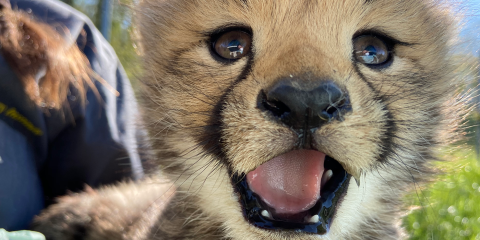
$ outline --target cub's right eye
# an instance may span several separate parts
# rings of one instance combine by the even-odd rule
[[[382,38],[374,35],[363,35],[353,39],[354,55],[356,61],[364,64],[370,67],[381,67],[387,63],[392,60],[392,48],[390,44]]]
[[[239,30],[230,31],[220,34],[213,42],[213,48],[216,54],[217,54],[222,58],[226,60],[234,60],[239,59],[243,57],[249,53],[252,41],[252,37],[249,33]]]

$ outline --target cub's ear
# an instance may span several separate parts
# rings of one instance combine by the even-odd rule
[[[60,108],[66,104],[66,98],[70,88],[72,87],[76,88],[80,98],[84,99],[87,85],[94,87],[90,78],[93,74],[88,61],[84,54],[80,51],[75,43],[70,44],[56,31],[50,26],[37,20],[30,14],[20,11],[13,11],[8,0],[0,0],[0,53],[15,72],[22,83],[25,89],[26,94],[30,97],[32,101],[40,106],[47,106],[51,108]]]

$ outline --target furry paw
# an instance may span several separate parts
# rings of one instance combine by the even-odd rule
[[[83,193],[66,196],[60,198],[58,203],[51,206],[35,219],[33,225],[35,230],[41,232],[50,240],[110,240],[143,240],[148,239],[151,231],[169,200],[175,191],[171,184],[148,181],[141,184],[131,183],[123,183],[116,186],[95,190],[89,188]]]

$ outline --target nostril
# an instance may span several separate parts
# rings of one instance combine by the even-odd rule
[[[346,104],[347,97],[343,97],[339,102],[338,105],[340,108],[345,106]]]
[[[333,115],[337,110],[337,107],[333,105],[329,105],[331,106],[328,106],[326,110],[325,110],[329,115]]]
[[[331,104],[326,108],[324,110],[327,114],[331,116],[346,106],[346,97],[343,97],[343,98],[335,103]]]
[[[262,105],[264,109],[272,113],[275,116],[280,118],[284,117],[288,114],[289,114],[291,110],[283,103],[281,101],[273,100],[268,100],[266,95],[264,91],[262,91]]]

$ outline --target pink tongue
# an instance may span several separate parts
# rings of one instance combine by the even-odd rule
[[[320,197],[321,181],[324,169],[325,154],[318,151],[310,150],[295,150],[277,157],[261,165],[247,174],[247,182],[251,190],[260,196],[264,202],[274,209],[276,214],[295,214],[309,209],[314,206]]]

